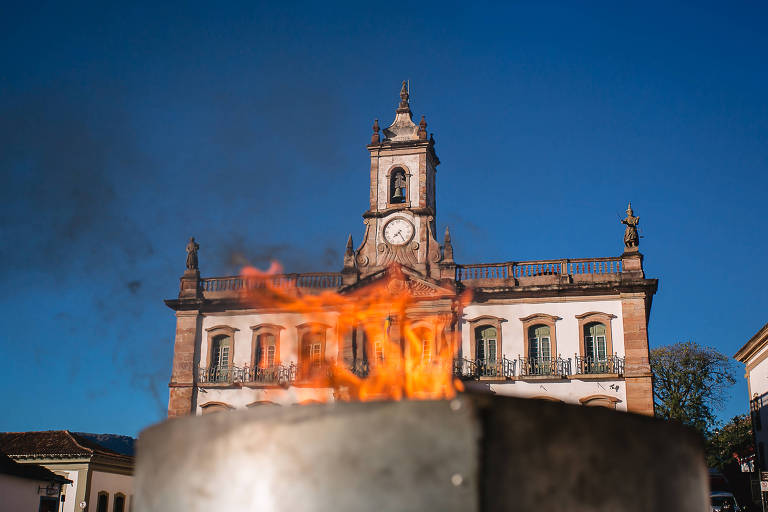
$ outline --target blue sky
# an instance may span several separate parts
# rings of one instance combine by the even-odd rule
[[[0,347],[9,392],[0,430],[68,429],[133,435],[165,414],[175,320],[161,300],[177,295],[189,235],[199,239],[201,272],[208,276],[233,274],[244,261],[261,265],[276,257],[291,271],[338,270],[348,233],[359,241],[368,197],[368,157],[365,149],[374,117],[386,125],[393,118],[400,81],[410,79],[414,114],[425,114],[442,162],[438,171],[438,226],[451,225],[457,262],[475,262],[619,255],[624,231],[617,219],[630,199],[641,222],[647,276],[660,278],[649,327],[652,347],[690,339],[731,355],[766,322],[766,233],[763,203],[768,183],[768,87],[766,6],[758,2],[673,4],[644,2],[631,8],[614,2],[572,3],[298,4],[214,3],[105,5],[41,3],[5,6],[0,21],[0,270],[2,325]],[[739,381],[721,414],[725,418],[747,410],[747,390],[738,367]]]

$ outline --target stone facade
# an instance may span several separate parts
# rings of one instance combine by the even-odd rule
[[[272,275],[263,279],[288,293],[312,295],[331,290],[345,296],[360,293],[383,280],[414,295],[414,302],[404,314],[415,321],[430,316],[420,332],[430,339],[457,339],[454,371],[467,388],[501,394],[608,407],[653,416],[653,402],[647,325],[657,280],[644,278],[642,255],[634,241],[620,256],[479,264],[459,264],[454,261],[452,241],[446,229],[443,244],[437,243],[435,191],[438,161],[433,137],[427,138],[425,119],[415,125],[404,86],[394,122],[381,133],[377,120],[368,150],[370,155],[370,206],[364,214],[364,235],[356,250],[349,240],[341,272]],[[266,404],[287,404],[333,399],[333,391],[304,385],[300,369],[303,358],[316,356],[354,368],[371,365],[379,349],[357,332],[339,328],[334,311],[324,311],[322,321],[306,323],[306,318],[244,300],[244,293],[259,283],[246,277],[201,278],[196,268],[187,270],[182,278],[179,297],[165,302],[178,314],[169,404],[169,417]]]

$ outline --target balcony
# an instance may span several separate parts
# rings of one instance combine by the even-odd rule
[[[218,385],[222,386],[239,385],[287,386],[296,380],[297,368],[295,364],[279,365],[265,368],[237,367],[200,367],[198,374],[198,385]]]
[[[504,380],[513,378],[515,374],[516,361],[504,358],[498,361],[488,361],[480,359],[473,360],[465,358],[458,358],[454,360],[454,375],[460,378],[467,379],[477,379],[490,380],[495,379]]]
[[[520,371],[519,377],[523,379],[528,378],[561,378],[565,377],[571,373],[571,360],[558,357],[556,358],[519,358],[518,361]]]
[[[624,366],[625,358],[614,355],[598,359],[591,357],[587,357],[575,355],[575,369],[577,375],[601,375],[605,374],[624,375]]]

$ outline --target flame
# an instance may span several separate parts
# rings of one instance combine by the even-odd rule
[[[357,360],[357,368],[350,368],[348,363],[329,357],[319,362],[312,353],[307,357],[299,356],[299,379],[302,386],[333,389],[334,399],[345,401],[397,400],[406,399],[449,399],[464,389],[462,382],[453,376],[454,359],[460,342],[455,306],[450,314],[437,314],[421,311],[414,317],[412,310],[429,297],[414,298],[397,264],[390,267],[386,277],[358,289],[352,289],[343,294],[333,291],[306,293],[295,287],[282,287],[274,282],[282,267],[274,261],[266,272],[249,266],[241,274],[247,279],[255,279],[260,285],[244,288],[241,297],[256,308],[267,308],[273,312],[300,314],[310,323],[328,323],[329,314],[339,315],[334,319],[339,347],[344,346],[344,337],[353,331],[364,334],[358,350],[365,344],[368,361]],[[466,304],[469,297],[467,291],[458,297],[458,303]],[[316,401],[323,401],[323,396],[318,392]],[[305,349],[299,339],[299,352]]]

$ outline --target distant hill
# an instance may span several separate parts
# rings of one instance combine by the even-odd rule
[[[134,456],[134,447],[135,439],[129,436],[110,434],[96,434],[92,433],[76,432],[77,435],[85,438],[115,452],[125,455]]]

